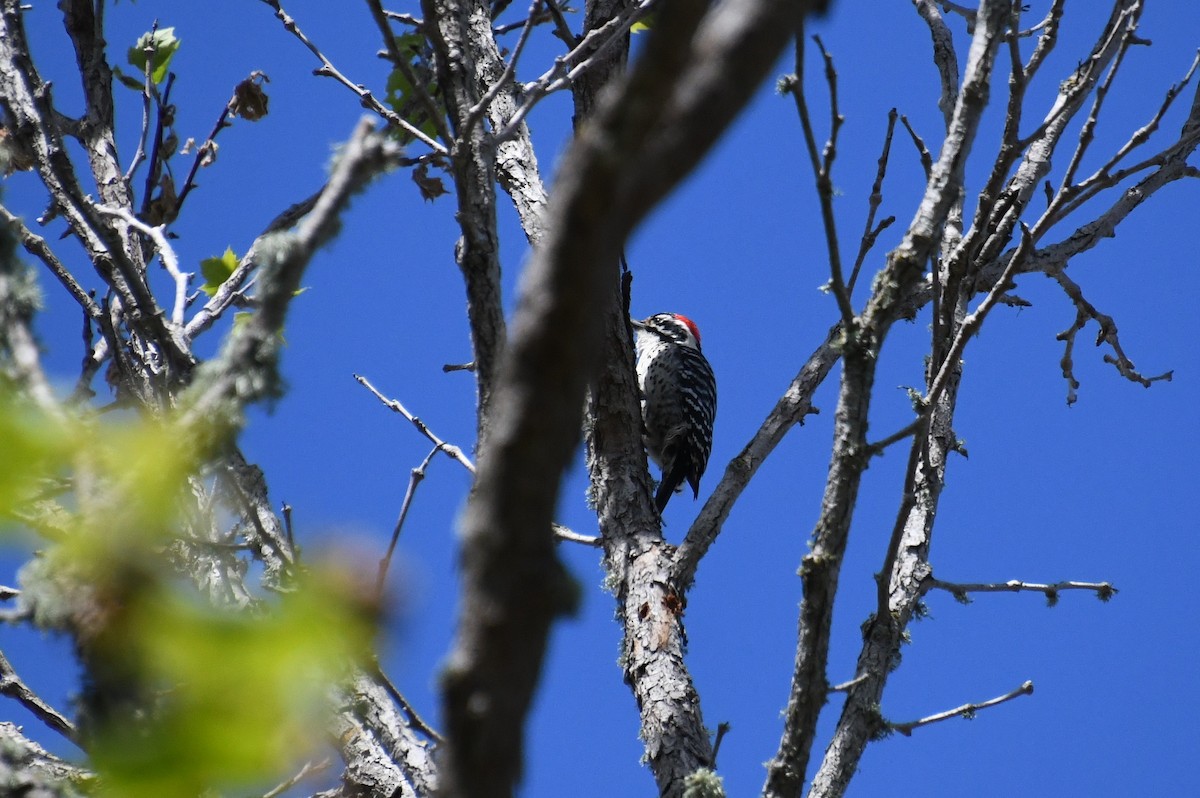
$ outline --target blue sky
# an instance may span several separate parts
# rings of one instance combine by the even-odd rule
[[[1175,369],[1175,379],[1147,390],[1121,379],[1092,345],[1095,324],[1081,333],[1075,356],[1080,401],[1068,408],[1055,336],[1075,318],[1071,302],[1045,277],[1022,277],[1017,292],[1034,306],[997,309],[968,349],[956,427],[971,456],[952,460],[933,547],[934,573],[949,581],[1112,581],[1121,592],[1107,605],[1087,593],[1067,593],[1052,610],[1038,594],[980,596],[968,607],[935,592],[884,698],[884,716],[900,722],[999,695],[1033,679],[1036,693],[966,720],[952,720],[871,745],[849,795],[1181,795],[1194,780],[1200,691],[1193,676],[1200,649],[1194,576],[1200,568],[1195,508],[1200,363],[1188,290],[1196,275],[1200,184],[1170,185],[1070,269],[1093,303],[1117,319],[1127,354],[1148,374]],[[474,430],[472,379],[440,368],[470,359],[462,284],[453,261],[453,198],[425,203],[405,173],[395,173],[356,200],[340,237],[313,262],[289,320],[283,367],[290,391],[272,410],[255,411],[242,440],[248,457],[264,466],[275,502],[289,501],[304,548],[347,547],[363,555],[367,574],[386,545],[409,474],[429,450],[424,439],[352,380],[362,373],[452,442],[469,448]],[[832,298],[817,290],[828,278],[823,235],[794,105],[768,85],[699,171],[640,228],[629,246],[635,315],[681,311],[698,322],[721,390],[713,453],[701,500],[838,316]],[[180,135],[204,138],[236,83],[257,68],[269,74],[270,116],[255,125],[239,120],[221,135],[218,161],[205,171],[175,230],[184,269],[231,247],[240,254],[275,213],[319,187],[329,155],[362,113],[354,95],[310,71],[318,65],[260,3],[140,1],[109,7],[110,47],[119,54],[157,19],[183,41],[173,65]],[[755,793],[777,744],[795,649],[799,562],[818,510],[828,459],[836,386],[833,378],[816,396],[822,412],[788,434],[741,499],[699,573],[687,610],[689,658],[708,726],[731,722],[718,762],[731,796]],[[561,552],[584,589],[580,615],[557,626],[530,726],[524,797],[652,794],[653,782],[641,765],[636,707],[618,669],[619,633],[594,549],[563,547]],[[908,3],[842,3],[814,26],[837,61],[844,124],[834,176],[843,249],[855,252],[889,108],[896,106],[936,150],[942,125],[927,30]],[[455,524],[470,482],[460,465],[438,458],[418,491],[391,580],[400,612],[386,639],[385,664],[402,691],[437,724],[437,665],[448,648],[456,603]],[[1094,166],[1155,112],[1166,89],[1184,74],[1200,41],[1200,5],[1179,0],[1149,4],[1141,31],[1154,45],[1134,49],[1109,99],[1089,164]],[[870,466],[855,519],[836,612],[830,678],[849,679],[898,501],[905,453],[897,448]],[[382,94],[387,71],[366,6],[305,1],[284,6],[343,72]],[[873,438],[899,428],[911,418],[904,386],[919,385],[928,336],[927,315],[895,329],[884,350],[872,418]],[[63,706],[76,678],[66,644],[5,628],[0,646],[32,685]],[[1106,15],[1091,4],[1068,4],[1061,42],[1030,92],[1029,120],[1041,119],[1059,82],[1084,54]],[[66,113],[80,109],[71,53],[53,4],[35,0],[27,18],[37,57]],[[881,214],[898,216],[864,267],[869,278],[914,212],[924,184],[920,167],[903,131],[897,131]],[[60,287],[43,275],[47,312],[39,323],[49,369],[69,383],[79,363],[78,314]],[[556,94],[529,118],[547,182],[569,134],[570,98]],[[506,301],[512,307],[526,248],[512,211],[501,198]],[[563,486],[559,519],[581,533],[595,530],[580,465]],[[4,201],[31,220],[45,205],[31,174],[6,181]],[[968,188],[978,189],[1000,117],[992,108],[970,164]],[[141,116],[131,91],[120,96],[120,146],[131,153]],[[678,542],[700,505],[678,496],[667,509],[667,536]],[[536,41],[524,57],[525,81],[539,75],[556,49]],[[813,768],[841,707],[836,696],[824,712]],[[38,723],[11,702],[2,713],[38,737]],[[818,130],[825,130],[824,90],[810,83]],[[1163,126],[1173,136],[1191,95],[1186,92]],[[68,240],[58,245],[82,274],[85,267]]]

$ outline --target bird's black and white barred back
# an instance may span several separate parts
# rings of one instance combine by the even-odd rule
[[[664,509],[672,493],[681,489],[685,479],[697,497],[700,478],[705,470],[710,455],[716,407],[716,386],[713,371],[701,351],[699,330],[691,320],[679,314],[661,313],[633,323],[637,331],[637,373],[642,395],[642,411],[644,426],[644,440],[649,456],[662,470],[662,477],[655,499],[659,512]]]

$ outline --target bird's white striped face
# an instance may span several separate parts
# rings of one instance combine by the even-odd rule
[[[690,319],[678,314],[662,313],[652,316],[639,323],[639,349],[644,348],[640,345],[642,336],[652,336],[677,345],[685,346],[700,351],[700,338],[698,328]]]

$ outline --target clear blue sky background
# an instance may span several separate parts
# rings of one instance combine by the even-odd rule
[[[1196,732],[1200,549],[1195,511],[1198,381],[1194,299],[1200,184],[1172,185],[1120,227],[1118,236],[1076,260],[1071,272],[1099,308],[1117,318],[1128,355],[1148,374],[1175,368],[1175,380],[1147,390],[1122,380],[1091,346],[1095,325],[1082,332],[1076,354],[1080,402],[1067,408],[1056,334],[1071,325],[1075,309],[1046,277],[1023,277],[1017,289],[1034,307],[997,310],[968,350],[956,428],[971,456],[952,460],[932,555],[936,575],[950,581],[1111,580],[1121,592],[1107,605],[1087,593],[1067,593],[1053,610],[1036,594],[982,596],[968,607],[935,592],[883,700],[886,717],[903,721],[1002,694],[1031,678],[1035,694],[988,711],[871,745],[850,795],[1180,795],[1193,789],[1200,737]],[[397,172],[357,199],[340,238],[313,262],[289,321],[283,368],[291,391],[271,412],[256,411],[243,438],[246,454],[265,468],[275,503],[290,502],[304,548],[351,547],[364,555],[364,579],[385,547],[410,473],[429,450],[423,438],[353,381],[357,371],[416,412],[443,438],[469,448],[474,428],[472,378],[440,367],[470,359],[463,290],[453,258],[453,198],[425,203],[405,174]],[[638,232],[629,248],[635,315],[677,310],[697,320],[721,390],[713,456],[702,499],[838,316],[831,298],[817,290],[828,278],[822,232],[794,105],[767,87],[700,170]],[[260,3],[223,1],[183,3],[141,1],[108,8],[113,61],[157,18],[184,42],[174,62],[179,133],[203,140],[237,82],[256,68],[269,74],[270,116],[255,125],[240,120],[219,136],[220,152],[175,228],[185,269],[230,247],[241,254],[270,218],[320,185],[329,155],[363,113],[352,93],[310,73],[317,64]],[[794,653],[800,582],[795,573],[817,514],[828,458],[836,386],[832,380],[816,396],[822,413],[788,435],[739,502],[700,572],[688,608],[689,658],[708,726],[731,722],[718,762],[731,796],[756,794],[778,741]],[[529,734],[525,797],[651,795],[654,782],[640,764],[637,709],[618,669],[619,635],[595,550],[564,546],[561,552],[584,589],[582,612],[556,628]],[[842,3],[814,26],[836,59],[845,120],[835,174],[838,219],[848,257],[854,256],[889,108],[898,107],[936,151],[942,127],[927,29],[907,2]],[[436,672],[451,638],[457,593],[454,528],[470,482],[458,464],[438,458],[419,490],[391,580],[400,610],[384,644],[388,671],[417,708],[437,722]],[[1168,86],[1183,76],[1200,41],[1200,3],[1150,2],[1141,32],[1154,46],[1134,49],[1108,103],[1087,172],[1152,115]],[[849,679],[899,497],[904,454],[899,448],[870,466],[843,571],[830,665],[831,680]],[[304,1],[284,5],[345,73],[382,94],[387,70],[365,5]],[[876,437],[900,428],[911,416],[904,386],[920,384],[928,315],[896,328],[884,351],[871,425]],[[67,644],[6,627],[0,645],[31,684],[62,707],[77,678]],[[1060,44],[1031,91],[1026,129],[1043,117],[1058,83],[1084,55],[1107,14],[1095,3],[1069,3]],[[53,3],[36,0],[27,16],[37,59],[67,114],[81,110],[72,54]],[[60,287],[43,274],[48,313],[39,321],[49,367],[67,383],[77,371],[79,315]],[[897,215],[897,232],[912,218],[924,183],[913,149],[898,131],[881,214]],[[558,94],[530,118],[547,182],[569,132],[570,98]],[[501,198],[506,301],[512,307],[526,248],[505,198]],[[561,493],[560,520],[582,533],[596,529],[578,466]],[[32,220],[45,205],[34,177],[20,173],[6,183],[4,200]],[[135,94],[122,90],[120,144],[127,162],[141,118]],[[1000,115],[992,108],[972,161],[970,187],[977,190]],[[678,496],[667,510],[667,535],[678,542],[700,505]],[[523,80],[540,75],[556,48],[535,42],[524,59]],[[53,744],[14,702],[0,712]],[[865,268],[875,272],[899,233],[885,235]],[[70,240],[57,244],[81,274],[90,274]],[[823,88],[810,82],[817,122],[824,132]],[[841,707],[835,696],[821,721],[827,735]],[[1191,90],[1163,125],[1173,136]],[[961,18],[950,23],[965,44]]]

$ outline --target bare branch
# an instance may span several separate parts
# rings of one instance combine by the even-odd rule
[[[1126,355],[1120,342],[1116,323],[1112,317],[1097,310],[1083,295],[1082,288],[1069,277],[1062,269],[1050,271],[1050,275],[1061,287],[1076,307],[1076,319],[1069,328],[1056,336],[1057,340],[1065,341],[1065,351],[1061,362],[1064,377],[1069,383],[1067,403],[1072,405],[1076,399],[1076,390],[1079,384],[1073,373],[1072,353],[1076,336],[1090,320],[1095,320],[1100,327],[1096,340],[1096,346],[1107,343],[1115,355],[1104,355],[1104,361],[1114,366],[1120,375],[1147,388],[1155,381],[1171,381],[1173,370],[1147,378],[1137,371],[1133,363]]]
[[[958,92],[941,153],[932,170],[921,205],[898,247],[894,249],[856,328],[845,331],[842,380],[835,420],[834,447],[820,516],[813,532],[809,553],[803,559],[800,570],[803,586],[796,659],[782,737],[775,757],[769,762],[764,797],[771,798],[796,795],[803,783],[819,714],[829,692],[826,673],[834,598],[862,474],[868,462],[866,430],[878,351],[907,293],[919,285],[924,268],[940,238],[943,226],[961,192],[966,157],[970,150],[987,100],[990,75],[1010,7],[1008,0],[985,0],[980,9],[962,86]],[[865,688],[861,684],[850,696]]]
[[[868,200],[868,211],[858,253],[847,286],[847,293],[852,295],[859,273],[867,255],[874,246],[879,234],[896,220],[894,216],[887,217],[876,227],[875,222],[876,213],[882,202],[882,185],[886,173],[895,124],[898,116],[896,108],[892,108],[888,114],[888,123],[882,150],[877,163],[877,171]]]
[[[395,703],[399,706],[415,729],[435,743],[440,743],[444,740],[439,733],[421,717],[407,699],[400,693],[391,680],[383,671],[377,659],[373,657],[369,667],[371,674],[387,691]]]
[[[868,444],[867,449],[868,454],[873,457],[881,454],[894,444],[912,437],[916,434],[923,431],[926,413],[922,412],[916,419],[895,432],[873,443]]]
[[[391,124],[401,129],[436,152],[446,155],[450,152],[445,146],[431,138],[418,128],[382,104],[364,85],[355,83],[345,76],[301,30],[294,19],[283,10],[278,0],[261,0],[271,8],[285,29],[295,37],[321,62],[321,66],[313,73],[320,76],[331,77],[356,94],[364,107],[375,113]]]
[[[496,133],[495,138],[498,142],[506,141],[516,133],[517,128],[537,104],[548,95],[573,86],[580,78],[606,59],[612,50],[628,33],[630,27],[643,19],[656,8],[659,0],[645,0],[627,6],[617,15],[600,26],[592,29],[566,54],[555,59],[554,66],[537,79],[521,88],[525,99]]]
[[[379,562],[376,586],[376,595],[382,600],[388,571],[405,521],[418,485],[424,480],[426,470],[433,459],[440,450],[441,446],[435,446],[418,466],[410,470],[410,477],[397,521],[385,555]]]
[[[183,326],[188,286],[192,277],[191,273],[182,272],[179,267],[178,259],[165,234],[165,225],[151,226],[143,222],[126,209],[101,205],[96,208],[99,212],[119,218],[129,226],[149,237],[154,244],[164,267],[173,279],[175,286],[175,299],[170,322],[178,328]]]
[[[96,778],[94,774],[51,754],[35,742],[25,737],[17,726],[10,722],[0,722],[0,767],[4,768],[8,785],[11,791],[50,798],[79,798],[93,793],[96,786]]]
[[[892,730],[897,731],[906,736],[910,736],[914,729],[934,723],[957,717],[968,719],[973,719],[978,711],[999,705],[1025,695],[1032,695],[1034,688],[1033,681],[1026,681],[1021,686],[1001,696],[979,703],[967,704],[914,721],[902,723],[889,723],[888,727]]]
[[[0,693],[15,699],[52,729],[73,743],[78,744],[77,731],[73,723],[46,703],[21,680],[4,654],[0,651]]]
[[[852,688],[867,679],[868,674],[858,674],[852,679],[829,687],[829,693],[847,692]]]
[[[1028,31],[1031,33],[1041,31],[1037,44],[1023,70],[1023,75],[1026,82],[1032,80],[1057,43],[1059,27],[1061,22],[1065,0],[1054,0],[1044,19]]]
[[[1076,184],[1065,183],[1053,197],[1039,224],[1042,228],[1046,228],[1061,220],[1106,189],[1116,186],[1129,177],[1161,163],[1162,152],[1129,167],[1115,171],[1116,166],[1132,151],[1146,142],[1157,130],[1161,121],[1177,96],[1190,81],[1200,63],[1199,52],[1184,77],[1167,91],[1163,102],[1151,120],[1133,133],[1128,141],[1119,148],[1115,154],[1091,175]]]
[[[421,419],[410,412],[398,401],[385,396],[365,377],[355,374],[354,378],[387,407],[403,416],[416,427],[418,431],[434,444],[434,448],[420,468],[422,473],[427,466],[430,458],[440,451],[458,462],[471,474],[476,474],[476,466],[463,452],[460,447],[442,441]],[[554,535],[561,540],[596,547],[601,545],[600,538],[579,534],[562,525],[553,524]],[[401,520],[397,523],[396,536],[403,521],[403,516],[406,510],[402,510]],[[406,494],[405,507],[410,498]],[[394,535],[392,546],[396,545]],[[414,487],[410,481],[410,491]]]
[[[795,33],[795,75],[789,86],[798,111],[821,210],[831,275],[830,287],[838,306],[844,325],[853,326],[855,318],[850,296],[843,274],[840,250],[833,207],[833,187],[831,170],[836,153],[837,138],[843,119],[838,111],[836,74],[831,57],[825,50],[819,38],[814,38],[825,62],[825,75],[830,94],[830,133],[823,152],[819,154],[809,112],[804,85],[804,65],[805,35],[802,23]]]
[[[144,58],[142,96],[143,103],[142,114],[142,124],[136,150],[126,170],[124,178],[127,183],[131,181],[133,175],[145,156],[145,148],[149,132],[150,116],[152,101],[156,96],[156,88],[151,77],[156,46],[154,34],[158,27],[158,21],[154,20],[152,24],[150,34],[146,39],[147,43],[143,51]]]
[[[1010,257],[1004,271],[974,312],[964,319],[958,329],[936,376],[931,384],[923,403],[926,409],[936,404],[962,354],[969,339],[976,334],[989,313],[1006,291],[1015,286],[1010,282],[1013,276],[1029,256],[1033,248],[1033,240],[1028,229],[1022,225],[1023,234],[1021,244]]]
[[[914,146],[918,152],[919,158],[928,180],[932,174],[933,159],[922,137],[918,135],[909,122],[905,115],[900,115],[900,119],[913,142]]]
[[[0,203],[0,221],[12,228],[25,250],[42,261],[82,308],[89,318],[99,319],[102,314],[101,309],[49,247],[44,239],[31,231],[20,218],[13,214]]]
[[[293,775],[273,788],[264,793],[262,798],[277,798],[306,779],[320,774],[328,770],[331,764],[331,760],[327,758],[318,762],[308,761]]]
[[[388,57],[393,65],[408,81],[428,118],[432,121],[442,141],[449,142],[453,138],[447,125],[444,110],[430,93],[427,83],[414,72],[409,60],[400,50],[387,19],[395,19],[411,26],[424,35],[423,23],[408,16],[387,11],[382,8],[381,0],[367,0],[367,5],[371,12],[381,36]]]
[[[424,422],[405,408],[399,401],[386,397],[366,378],[355,373],[353,378],[366,388],[387,407],[405,417],[425,437],[434,445],[434,453],[440,451],[458,462],[472,474],[476,473],[475,465],[471,461],[462,451],[460,447],[447,443],[434,434]]]
[[[952,35],[937,7],[936,0],[914,0],[917,12],[929,27],[933,46],[933,59],[938,71],[941,89],[938,106],[942,112],[947,128],[950,124],[957,97],[960,80],[958,62]]]
[[[963,603],[969,602],[969,593],[1010,592],[1039,592],[1045,595],[1051,606],[1057,603],[1059,593],[1068,590],[1083,590],[1095,592],[1099,600],[1107,602],[1119,591],[1109,582],[1092,583],[1088,582],[1066,581],[1049,584],[1034,583],[1016,580],[1000,583],[951,583],[930,577],[926,584],[926,589],[939,589],[949,592],[959,601]]]

